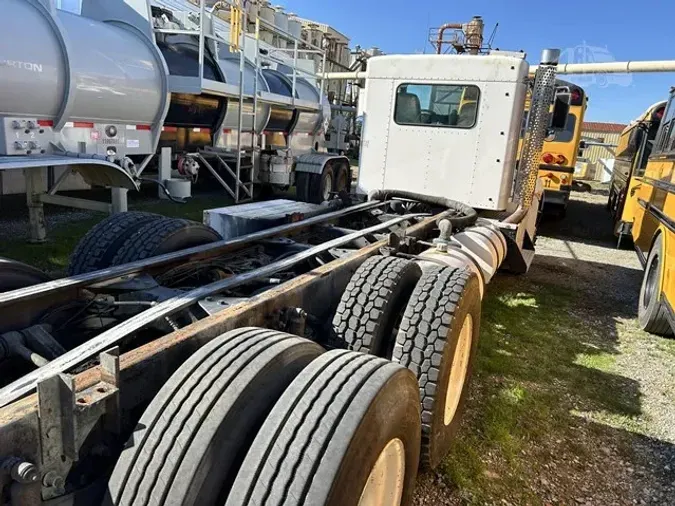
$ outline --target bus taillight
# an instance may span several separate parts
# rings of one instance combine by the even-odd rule
[[[542,160],[544,163],[549,165],[554,163],[555,159],[554,155],[550,153],[544,153],[542,156]]]
[[[567,158],[564,156],[560,154],[558,154],[556,158],[555,163],[559,165],[566,165],[567,163]]]

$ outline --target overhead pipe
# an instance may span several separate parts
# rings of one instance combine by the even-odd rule
[[[654,61],[636,61],[614,62],[592,63],[576,63],[558,64],[557,69],[557,74],[589,74],[622,73],[646,73],[675,72],[675,60],[656,60]],[[536,71],[538,66],[531,66],[529,72],[532,77]]]
[[[449,29],[462,29],[463,25],[460,23],[446,23],[439,28],[438,33],[436,44],[437,54],[442,54],[442,49],[444,32]]]
[[[617,73],[656,73],[675,72],[675,60],[658,60],[654,61],[637,61],[594,63],[564,64],[558,64],[557,69],[557,74],[594,74]],[[356,72],[329,72],[317,75],[320,78],[334,80],[352,80],[367,79],[367,71],[358,71]],[[529,72],[530,76],[533,76],[538,68],[538,64],[530,67]]]

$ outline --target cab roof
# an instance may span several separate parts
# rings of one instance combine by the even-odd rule
[[[493,54],[487,55],[436,55],[386,55],[374,57],[368,60],[367,79],[385,79],[408,80],[412,82],[419,81],[488,82],[518,82],[528,77],[529,65],[522,54],[511,53]]]

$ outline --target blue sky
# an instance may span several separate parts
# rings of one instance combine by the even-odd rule
[[[566,53],[576,62],[592,59],[599,61],[617,60],[675,59],[675,46],[670,25],[658,21],[675,19],[675,2],[654,0],[612,1],[587,0],[583,2],[550,2],[526,0],[473,0],[464,2],[444,0],[341,0],[337,3],[324,0],[279,0],[287,9],[303,17],[327,23],[351,38],[353,46],[357,44],[363,47],[377,46],[389,53],[412,53],[424,50],[431,51],[431,47],[426,43],[428,28],[447,22],[466,22],[474,15],[483,15],[488,35],[498,21],[499,25],[494,46],[506,50],[525,50],[531,63],[536,63],[543,48],[554,47],[570,50]],[[585,87],[589,97],[587,120],[626,123],[638,116],[652,103],[666,99],[670,86],[675,85],[675,74],[634,74],[630,75],[608,75],[606,80],[591,76],[571,76],[566,78]]]

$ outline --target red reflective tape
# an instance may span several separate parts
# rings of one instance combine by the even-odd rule
[[[136,130],[141,130],[150,131],[152,128],[152,126],[150,125],[136,125]]]
[[[54,126],[54,122],[51,120],[38,120],[37,122],[39,126],[46,127],[52,127]]]
[[[232,129],[223,129],[223,133],[228,134],[232,132]]]
[[[163,126],[162,131],[167,132],[177,132],[178,130],[178,128],[176,127],[164,127]]]
[[[74,122],[73,125],[73,127],[78,128],[94,128],[94,123],[86,122]]]

